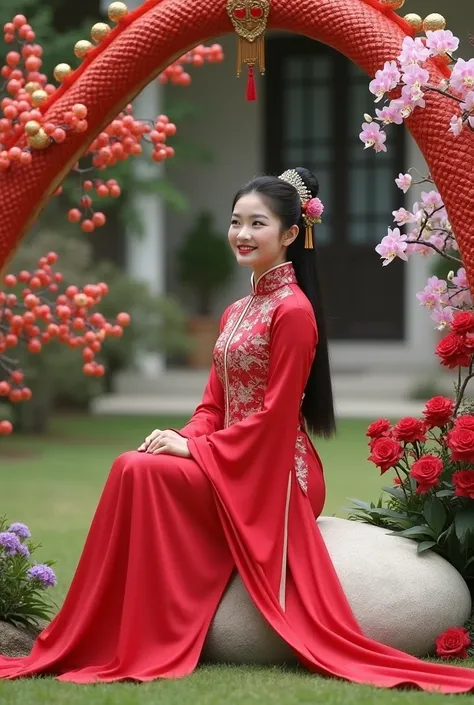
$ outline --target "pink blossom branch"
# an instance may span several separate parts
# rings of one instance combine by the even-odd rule
[[[449,254],[442,250],[432,243],[425,241],[421,241],[418,239],[414,240],[406,240],[405,242],[408,244],[418,244],[432,249],[445,258],[456,263],[461,265],[463,264],[461,259]]]
[[[422,87],[425,89],[431,91],[436,92],[449,98],[452,99],[460,104],[464,102],[464,100],[463,99],[456,96],[447,90],[428,84]]]

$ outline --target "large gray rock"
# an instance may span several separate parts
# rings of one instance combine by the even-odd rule
[[[320,517],[318,524],[346,595],[363,632],[372,639],[417,656],[424,656],[434,651],[436,637],[450,626],[463,626],[471,612],[471,598],[468,587],[459,573],[444,559],[430,550],[418,556],[416,543],[411,540],[390,535],[386,529],[362,523],[331,517]],[[276,664],[296,662],[292,651],[269,626],[253,604],[239,576],[234,575],[217,611],[207,637],[202,658],[210,662]]]

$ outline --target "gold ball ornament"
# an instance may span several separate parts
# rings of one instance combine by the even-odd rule
[[[84,58],[93,45],[89,40],[79,40],[74,47],[74,53],[77,58]]]
[[[383,4],[388,6],[393,10],[397,10],[404,6],[405,0],[382,0]]]
[[[25,91],[31,95],[36,91],[41,89],[42,88],[41,84],[40,84],[36,82],[28,82],[25,86]]]
[[[53,73],[56,80],[61,83],[72,73],[72,69],[70,65],[65,63],[59,63],[54,69]]]
[[[437,13],[432,13],[424,18],[423,23],[423,31],[433,31],[445,29],[447,23],[445,18],[441,14]]]
[[[46,134],[42,128],[34,135],[28,138],[28,143],[31,148],[38,150],[43,150],[47,148],[51,143],[50,137]]]
[[[108,8],[108,16],[111,21],[118,23],[128,14],[128,8],[126,4],[122,2],[113,2]]]
[[[404,16],[404,20],[410,24],[413,29],[417,32],[421,31],[423,27],[423,20],[421,16],[415,13],[409,13]]]
[[[31,96],[33,107],[37,107],[41,105],[48,99],[48,95],[47,92],[42,89],[39,89],[34,91]]]
[[[31,137],[35,135],[40,131],[41,127],[40,123],[36,122],[38,121],[28,121],[25,125],[25,131],[28,136]]]
[[[105,23],[100,22],[92,26],[91,32],[91,36],[94,42],[99,43],[110,33],[111,29],[109,25]]]

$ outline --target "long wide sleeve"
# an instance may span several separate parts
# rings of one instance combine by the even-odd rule
[[[312,312],[298,304],[284,302],[274,313],[270,327],[270,354],[266,392],[261,410],[254,413],[222,430],[190,439],[188,445],[192,455],[209,477],[235,525],[246,527],[245,539],[260,564],[275,565],[274,557],[280,546],[289,476],[294,469],[295,446],[302,397],[315,352],[317,332]]]
[[[215,366],[213,363],[207,382],[201,403],[199,404],[189,422],[181,429],[172,429],[187,439],[203,435],[206,436],[223,428],[224,424],[224,391],[216,371]]]

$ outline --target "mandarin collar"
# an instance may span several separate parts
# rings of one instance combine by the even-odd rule
[[[262,274],[255,284],[254,279],[254,275],[251,276],[251,281],[252,293],[255,295],[267,295],[286,285],[297,283],[297,280],[292,262],[285,262],[271,268]]]

